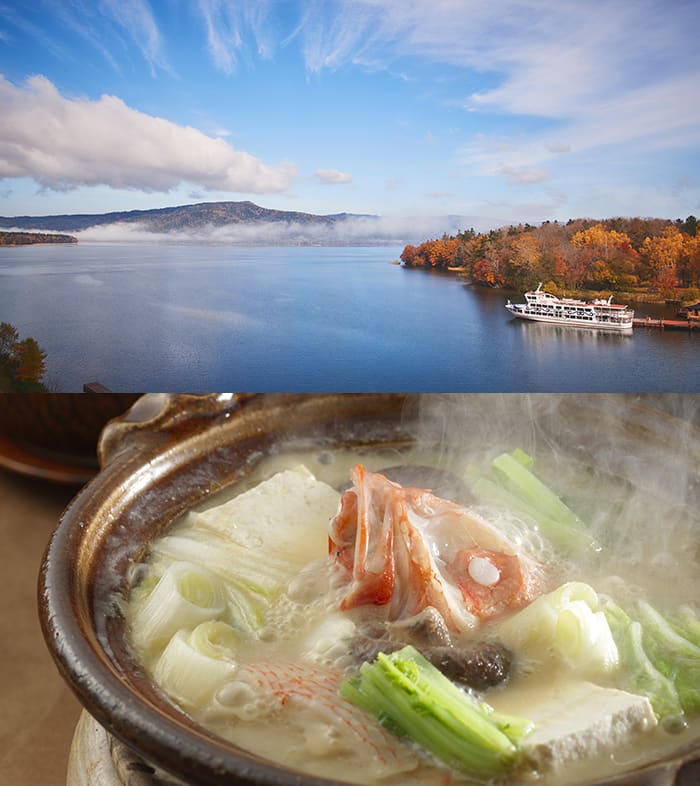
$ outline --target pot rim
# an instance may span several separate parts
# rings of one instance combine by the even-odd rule
[[[100,540],[108,539],[110,526],[114,527],[137,493],[149,493],[159,480],[172,478],[169,489],[191,463],[207,454],[213,440],[221,438],[235,421],[233,415],[252,414],[251,433],[257,429],[259,420],[277,406],[278,415],[290,406],[303,406],[310,396],[280,394],[276,396],[147,394],[126,413],[108,424],[101,437],[98,452],[103,467],[96,477],[80,490],[63,513],[47,547],[39,573],[39,615],[44,638],[62,676],[88,711],[108,732],[145,758],[195,786],[230,786],[232,776],[251,786],[291,786],[295,784],[326,786],[343,783],[298,773],[244,750],[204,730],[166,699],[136,694],[123,665],[104,644],[105,631],[100,629],[87,602],[96,585],[95,568],[81,569],[81,556],[92,554],[85,549],[90,535]],[[164,524],[208,496],[212,490],[205,486],[189,496],[189,488],[160,514]],[[359,417],[359,405],[368,399],[365,394],[340,394],[348,410]],[[406,397],[400,394],[377,394],[374,398],[389,402],[400,409]],[[217,491],[244,477],[239,468],[233,467]],[[315,397],[318,404],[339,400],[334,393]]]
[[[400,415],[413,396],[398,394],[326,394],[320,396],[281,394],[266,397],[246,394],[191,396],[147,393],[123,416],[108,424],[100,440],[101,472],[79,492],[63,513],[47,547],[39,575],[39,611],[43,635],[59,670],[85,708],[107,731],[147,760],[196,786],[222,786],[236,782],[258,786],[347,786],[347,781],[337,781],[299,773],[244,750],[206,731],[156,692],[144,695],[135,689],[129,667],[138,670],[138,664],[125,662],[123,653],[109,651],[109,632],[100,627],[93,604],[101,560],[109,546],[111,528],[120,526],[121,517],[140,511],[139,494],[146,494],[145,504],[161,482],[170,490],[187,476],[186,470],[233,431],[242,418],[250,418],[248,460],[257,444],[269,445],[258,432],[266,416],[293,406],[302,408],[312,401],[320,406],[339,402],[357,416],[365,403],[381,400]],[[696,763],[700,752],[700,739],[687,748],[633,771],[632,776],[651,786],[680,786],[684,765]],[[230,467],[217,488],[188,486],[159,512],[159,524],[166,527],[176,516],[214,492],[243,478],[252,465]],[[629,773],[600,781],[600,786],[631,783]],[[652,778],[663,769],[664,781]],[[225,451],[216,461],[231,459]],[[120,587],[126,587],[126,575],[121,575]],[[128,558],[136,553],[133,546]]]

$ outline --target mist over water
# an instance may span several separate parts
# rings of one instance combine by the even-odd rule
[[[34,246],[0,250],[0,321],[12,323],[23,337],[33,336],[47,353],[47,383],[53,390],[80,391],[85,383],[97,381],[115,391],[179,391],[236,390],[265,391],[578,392],[697,392],[700,388],[700,334],[637,330],[630,337],[516,321],[503,309],[509,293],[467,287],[454,275],[404,269],[389,263],[398,259],[403,247],[233,247],[220,244],[80,243],[76,246]]]

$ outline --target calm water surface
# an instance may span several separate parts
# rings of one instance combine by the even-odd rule
[[[97,381],[115,391],[451,391],[458,392],[525,391],[700,392],[700,333],[636,330],[631,337],[512,320],[503,307],[507,296],[501,292],[468,288],[455,276],[405,269],[388,263],[399,258],[401,248],[234,248],[211,245],[80,244],[76,246],[41,246],[0,249],[0,320],[16,325],[22,338],[33,336],[47,353],[47,384],[58,391],[79,391],[86,382]],[[639,314],[654,313],[652,308],[639,308]]]

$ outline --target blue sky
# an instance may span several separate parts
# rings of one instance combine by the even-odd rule
[[[205,201],[249,199],[265,207],[321,213],[378,213],[398,222],[418,217],[460,215],[484,226],[511,222],[630,215],[676,218],[700,214],[700,48],[697,43],[700,2],[639,0],[163,0],[0,0],[0,214],[6,216],[151,208]]]

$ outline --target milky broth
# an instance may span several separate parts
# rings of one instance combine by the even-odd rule
[[[255,636],[241,635],[235,643],[235,663],[228,686],[198,708],[174,699],[200,723],[235,745],[302,772],[351,783],[374,784],[413,784],[471,783],[469,779],[449,771],[406,743],[390,738],[368,717],[365,730],[354,731],[367,735],[367,746],[352,744],[334,727],[337,684],[326,682],[326,670],[343,679],[358,669],[343,638],[344,622],[337,609],[338,595],[328,560],[316,557],[306,565],[295,564],[281,591],[265,605],[263,622]],[[700,596],[699,523],[691,506],[680,504],[673,511],[674,539],[670,541],[658,523],[661,510],[668,510],[667,503],[654,492],[599,466],[588,466],[580,459],[547,454],[535,457],[543,479],[574,507],[578,505],[604,549],[577,562],[560,558],[542,538],[528,534],[527,527],[517,516],[475,502],[475,508],[549,563],[552,586],[568,581],[583,581],[621,603],[640,595],[659,608],[695,601]],[[335,490],[349,486],[351,468],[359,462],[372,471],[399,465],[435,466],[464,478],[475,470],[468,457],[414,446],[391,447],[378,450],[318,449],[301,445],[277,453],[262,461],[242,484],[217,495],[175,523],[165,536],[199,537],[197,513],[211,511],[281,471],[302,466]],[[660,727],[615,751],[614,756],[582,761],[554,774],[518,771],[502,782],[509,784],[534,782],[560,786],[582,783],[623,772],[700,740],[700,721],[694,718],[682,732],[671,734]],[[571,674],[542,673],[515,653],[515,667],[507,684],[486,691],[482,697],[499,711],[526,716],[544,681],[572,679]],[[133,632],[138,612],[170,558],[155,543],[150,560],[140,567],[125,616]],[[457,643],[473,643],[484,636],[498,639],[499,619],[463,636]],[[149,673],[155,674],[163,648],[145,649],[134,646]],[[244,559],[248,570],[274,570],[275,558],[268,564],[254,548]],[[379,612],[369,606],[346,612],[349,622],[360,625]],[[244,695],[244,685],[256,681],[274,695],[256,700]],[[309,539],[321,553],[328,546],[327,522]],[[309,661],[309,640],[318,641],[324,636],[335,641],[326,644]],[[302,696],[315,696],[310,710]],[[275,693],[286,693],[283,702],[274,697]],[[606,683],[615,686],[614,675]]]

